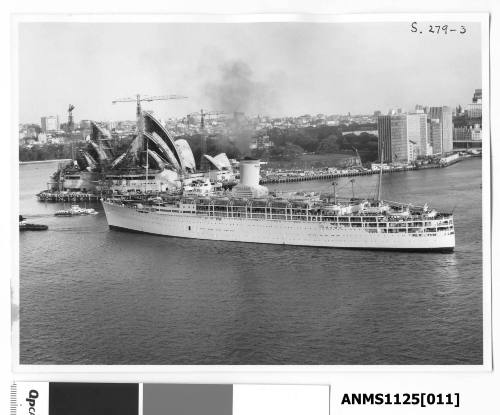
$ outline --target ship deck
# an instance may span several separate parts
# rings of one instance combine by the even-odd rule
[[[451,213],[440,213],[425,207],[415,207],[408,204],[362,199],[338,199],[334,200],[329,197],[306,196],[287,199],[274,197],[247,199],[228,197],[192,197],[156,196],[147,198],[148,197],[123,197],[108,199],[107,202],[129,208],[145,213],[154,213],[162,215],[202,216],[215,218],[246,219],[272,221],[293,221],[320,222],[327,226],[333,226],[337,228],[363,228],[366,232],[389,233],[397,233],[436,234],[441,232],[454,233],[453,217]]]

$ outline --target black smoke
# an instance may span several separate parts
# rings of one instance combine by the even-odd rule
[[[251,115],[266,114],[276,108],[278,95],[272,80],[258,80],[253,70],[249,64],[240,60],[222,62],[206,81],[203,89],[205,97],[207,98],[212,108],[229,113],[240,112]]]

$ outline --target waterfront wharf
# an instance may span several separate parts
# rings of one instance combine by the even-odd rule
[[[344,177],[364,176],[369,175],[379,174],[379,170],[353,170],[332,172],[320,171],[301,175],[291,172],[281,172],[281,174],[275,174],[271,173],[265,177],[261,178],[260,184],[282,183],[307,181],[332,179]],[[415,166],[413,165],[389,168],[390,169],[384,169],[383,174],[389,174],[409,171],[429,169],[442,168],[450,166],[473,156],[470,155],[466,155],[457,158],[447,163],[442,163],[428,164]]]
[[[57,203],[60,202],[62,203],[67,202],[91,202],[98,203],[102,195],[94,193],[72,192],[54,192],[44,191],[37,194],[38,200],[42,202],[53,202]]]
[[[296,182],[315,180],[336,179],[335,178],[347,177],[362,176],[378,174],[380,170],[364,170],[360,171],[352,170],[354,171],[330,172],[315,172],[311,174],[301,175],[292,174],[290,175],[271,175],[260,180],[260,184],[262,184]],[[426,165],[418,167],[412,166],[384,170],[383,174],[388,174],[407,171],[434,168],[440,168],[445,166],[443,165]]]

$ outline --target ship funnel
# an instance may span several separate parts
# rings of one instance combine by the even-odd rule
[[[268,195],[268,190],[266,187],[259,185],[260,177],[260,160],[256,159],[246,158],[241,160],[239,164],[240,168],[240,181],[233,189],[233,195],[240,197],[260,197]]]
[[[240,184],[248,186],[258,186],[260,178],[260,160],[248,159],[241,160],[239,165],[240,167]]]

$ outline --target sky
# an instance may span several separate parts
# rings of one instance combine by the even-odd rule
[[[444,35],[411,33],[409,23],[79,23],[32,22],[19,25],[19,109],[20,123],[39,122],[41,116],[58,114],[62,121],[66,121],[68,105],[73,103],[75,120],[133,120],[135,116],[135,103],[112,104],[112,100],[137,94],[152,95],[183,94],[187,99],[143,103],[143,109],[153,110],[160,118],[179,117],[199,110],[232,112],[241,111],[249,115],[294,116],[305,114],[372,114],[376,109],[385,113],[391,108],[413,109],[415,104],[463,106],[471,102],[474,89],[481,88],[481,55],[480,24],[466,22],[467,32],[461,35],[457,32]]]

